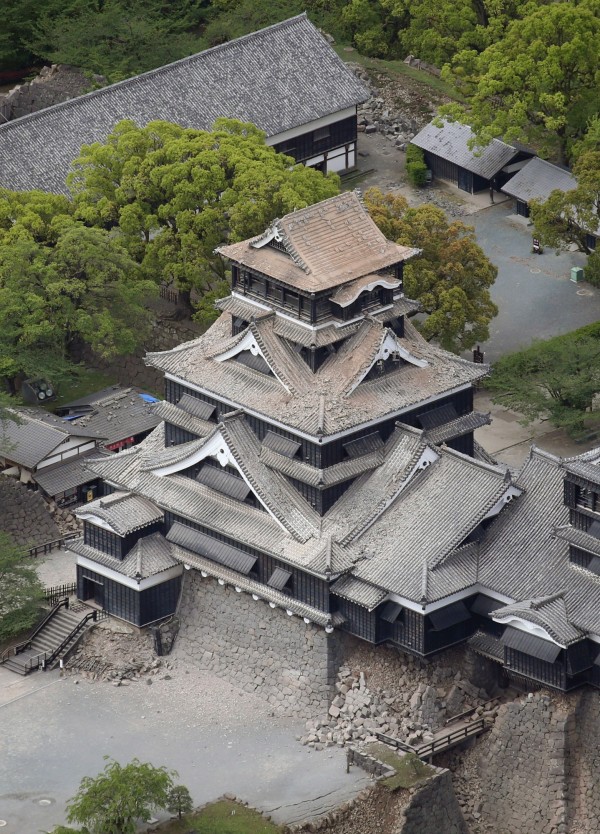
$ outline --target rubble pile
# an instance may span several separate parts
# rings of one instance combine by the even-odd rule
[[[66,508],[59,507],[52,499],[47,500],[48,510],[52,519],[57,526],[62,536],[75,532],[80,532],[83,527],[83,523]]]
[[[86,634],[66,663],[67,674],[85,679],[110,681],[116,686],[126,685],[145,678],[151,683],[151,677],[166,672],[171,668],[171,664],[163,658],[156,658],[150,633],[136,632],[131,628],[110,622],[100,624]]]
[[[448,100],[433,89],[427,89],[427,97],[423,93],[423,88],[412,84],[409,78],[394,78],[384,73],[366,69],[357,63],[348,65],[370,92],[370,98],[358,108],[358,120],[359,130],[366,133],[377,132],[387,135],[402,151],[415,134],[431,121],[438,105]]]
[[[305,734],[299,738],[302,743],[316,749],[379,740],[373,733],[378,732],[415,746],[432,740],[434,732],[442,727],[448,718],[472,708],[491,720],[496,709],[482,706],[488,694],[461,678],[460,673],[454,674],[450,668],[439,667],[421,668],[411,657],[400,669],[394,688],[380,689],[374,686],[368,687],[365,673],[352,671],[348,665],[340,668],[335,687],[337,693],[331,704],[328,715],[316,721],[307,721]]]

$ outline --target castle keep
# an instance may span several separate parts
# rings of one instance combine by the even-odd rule
[[[535,450],[517,475],[490,459],[473,439],[473,432],[490,418],[473,410],[473,386],[488,370],[425,342],[408,318],[419,307],[403,293],[403,266],[420,251],[387,241],[369,217],[355,193],[345,193],[275,221],[261,236],[219,249],[231,265],[232,293],[218,304],[222,315],[203,336],[169,351],[150,354],[146,361],[165,375],[165,399],[155,409],[162,422],[139,446],[87,464],[102,481],[103,496],[77,510],[84,523],[84,536],[69,546],[77,553],[78,596],[140,627],[175,613],[181,596],[204,630],[234,642],[266,612],[276,625],[273,640],[281,647],[273,666],[287,653],[318,644],[326,676],[345,634],[426,657],[466,641],[504,676],[535,680],[564,691],[585,682],[600,685],[596,656],[600,653],[600,453],[565,462]],[[305,635],[300,642],[285,643],[286,632]]]

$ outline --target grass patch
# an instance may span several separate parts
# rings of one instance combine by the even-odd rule
[[[380,59],[364,56],[355,50],[351,52],[345,51],[346,45],[336,43],[333,47],[342,60],[360,64],[368,70],[375,70],[387,73],[391,78],[408,77],[418,84],[431,89],[457,102],[465,103],[466,99],[450,84],[442,79],[427,72],[411,67],[400,60],[390,60]]]
[[[116,384],[116,379],[100,371],[86,368],[81,370],[73,380],[62,383],[58,388],[58,397],[49,406],[50,410],[54,410],[56,407],[77,399],[112,385]]]
[[[282,828],[266,820],[256,811],[230,800],[221,800],[210,804],[199,811],[186,816],[181,820],[172,821],[159,828],[161,834],[215,834],[280,834]]]
[[[398,755],[383,743],[373,743],[367,749],[368,753],[394,770],[394,774],[382,780],[381,784],[392,791],[402,788],[407,789],[429,778],[434,774],[435,770],[425,763],[413,753],[407,753],[403,755]]]

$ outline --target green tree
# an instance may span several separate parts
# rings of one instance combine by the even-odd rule
[[[33,375],[50,377],[56,384],[70,372],[84,345],[88,345],[97,353],[105,357],[130,353],[144,336],[149,323],[146,301],[156,290],[156,283],[144,278],[137,262],[132,259],[118,238],[103,229],[87,228],[68,213],[71,209],[66,199],[34,192],[30,195],[13,195],[5,191],[0,197],[0,378],[7,380],[10,392],[15,393],[18,379]]]
[[[43,595],[43,588],[33,567],[31,558],[26,556],[7,533],[0,531],[0,642],[29,629],[33,626],[39,614]],[[0,416],[0,436],[3,431],[3,421]]]
[[[576,188],[567,192],[555,190],[545,202],[531,201],[531,216],[536,233],[544,245],[554,247],[558,250],[567,248],[573,244],[581,251],[591,255],[593,250],[590,244],[590,233],[597,232],[600,222],[600,150],[586,152],[580,156],[572,171],[578,180]]]
[[[135,834],[138,819],[147,822],[155,810],[167,808],[169,801],[169,793],[173,787],[173,779],[178,774],[163,767],[158,768],[134,758],[130,763],[124,766],[113,760],[109,760],[104,769],[97,777],[84,777],[81,782],[77,794],[68,802],[66,815],[68,822],[82,824],[86,834]]]
[[[188,788],[182,785],[176,785],[169,791],[167,810],[173,814],[177,814],[180,821],[183,815],[189,813],[193,810],[193,803]]]
[[[102,73],[112,82],[144,72],[199,51],[203,48],[202,42],[187,30],[202,21],[207,11],[208,3],[180,1],[166,4],[158,0],[73,0],[66,4],[46,3],[46,9],[36,17],[36,23],[25,43],[32,53],[48,61],[76,65],[91,73]]]
[[[252,125],[228,119],[218,119],[211,132],[183,128],[164,122],[153,122],[143,129],[130,122],[121,122],[105,144],[85,145],[68,180],[74,196],[76,214],[86,223],[101,226],[118,234],[147,277],[178,286],[183,309],[192,312],[191,291],[201,297],[222,288],[225,275],[222,259],[214,255],[215,247],[225,241],[232,242],[260,233],[274,218],[339,193],[339,178],[335,175],[324,176],[319,172],[296,163],[265,144],[264,134]]]
[[[496,278],[497,271],[476,243],[473,229],[458,221],[448,222],[443,211],[428,203],[412,209],[403,197],[383,193],[376,189],[369,189],[364,196],[371,217],[386,236],[402,244],[422,248],[422,255],[406,263],[404,274],[404,291],[408,297],[420,301],[427,318],[419,327],[425,338],[439,342],[443,348],[459,353],[489,339],[489,322],[497,313],[497,306],[492,302],[489,290]]]
[[[492,393],[495,402],[520,412],[525,423],[541,418],[547,418],[555,426],[566,429],[573,436],[598,428],[600,424],[600,413],[591,411],[593,399],[600,389],[600,325],[594,324],[565,335],[542,341],[538,341],[525,350],[506,356],[494,364],[491,375],[486,381],[486,386]]]
[[[581,2],[554,2],[546,6],[528,5],[533,10],[522,19],[512,21],[501,39],[493,43],[479,54],[476,49],[467,49],[458,53],[444,74],[469,97],[469,106],[449,105],[441,113],[471,124],[483,144],[498,136],[510,141],[519,140],[531,143],[545,155],[556,154],[560,162],[566,159],[570,142],[583,136],[587,122],[598,110],[597,88],[600,77],[600,0],[581,0]]]

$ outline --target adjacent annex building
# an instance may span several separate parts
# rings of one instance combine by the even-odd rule
[[[101,497],[78,511],[84,523],[84,536],[69,545],[77,555],[78,597],[142,627],[175,612],[182,591],[188,598],[199,585],[223,606],[261,607],[263,620],[283,614],[276,628],[302,633],[304,646],[316,631],[333,643],[350,634],[375,645],[386,643],[425,658],[466,640],[498,670],[498,675],[540,681],[559,689],[599,680],[594,664],[600,653],[600,590],[594,566],[600,555],[600,469],[593,458],[565,463],[536,451],[517,476],[489,458],[473,439],[473,432],[490,418],[473,410],[473,386],[488,370],[425,342],[408,318],[418,308],[403,292],[404,265],[420,251],[387,241],[370,219],[356,194],[345,193],[277,220],[258,237],[220,248],[232,268],[232,294],[218,303],[222,315],[205,334],[170,351],[149,354],[147,362],[165,374],[165,400],[155,408],[163,422],[137,447],[87,464],[103,482]],[[201,619],[206,609],[198,597],[193,616]],[[228,607],[224,632],[236,613]]]
[[[496,139],[483,147],[470,147],[470,143],[475,137],[470,127],[461,123],[445,121],[439,126],[432,122],[427,125],[412,139],[410,143],[423,150],[426,163],[434,176],[457,185],[459,189],[472,193],[492,188],[499,190],[534,154]]]
[[[265,132],[267,144],[305,164],[329,172],[341,172],[356,165],[357,106],[368,98],[368,91],[352,73],[304,14],[143,74],[1,125],[0,130],[0,186],[16,191],[37,190],[67,194],[66,177],[82,145],[105,141],[117,122],[128,118],[142,127],[154,120],[165,120],[190,128],[210,130],[217,117],[228,117],[255,124]]]

